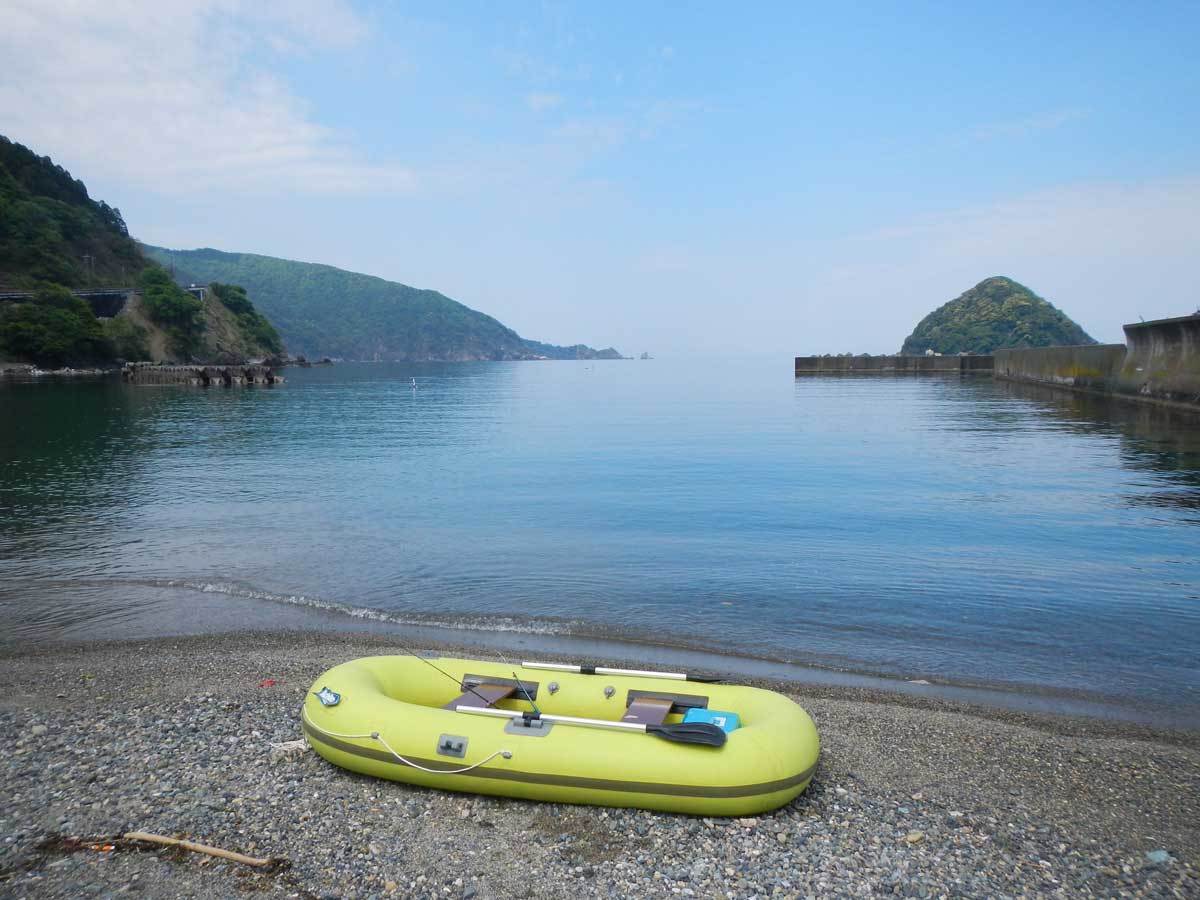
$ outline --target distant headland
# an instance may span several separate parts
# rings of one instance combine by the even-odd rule
[[[493,318],[438,293],[322,265],[207,249],[176,252],[134,241],[118,208],[91,198],[84,183],[50,160],[0,135],[0,209],[7,225],[0,235],[0,371],[37,368],[116,369],[121,363],[148,361],[172,365],[226,366],[287,356],[381,361],[588,360],[624,359],[616,348],[595,349],[583,344],[563,346],[526,339]]]

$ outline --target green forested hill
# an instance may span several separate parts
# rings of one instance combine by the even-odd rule
[[[178,251],[144,245],[144,252],[164,265],[174,266],[179,280],[231,282],[243,285],[278,329],[291,352],[312,357],[327,356],[354,359],[407,360],[506,360],[545,357],[564,359],[620,358],[616,350],[596,351],[582,345],[562,347],[525,340],[497,320],[438,293],[328,266],[244,253],[231,253],[208,249]]]
[[[1092,344],[1097,342],[1064,313],[1026,287],[1006,277],[996,276],[987,279],[923,318],[903,344],[901,353],[919,355],[929,350],[944,354],[970,353],[989,354],[999,348]]]
[[[130,237],[119,210],[90,197],[84,184],[52,161],[0,135],[0,287],[32,292],[30,297],[0,302],[0,359],[49,366],[110,363],[124,358],[177,362],[233,362],[243,358],[278,354],[285,343],[291,353],[356,359],[429,360],[577,359],[620,358],[614,349],[598,351],[582,345],[563,347],[526,340],[498,321],[437,293],[325,266],[252,255],[203,250],[172,252],[138,244]],[[114,319],[98,319],[88,302],[72,296],[70,290],[89,287],[121,287],[141,290]],[[168,264],[178,280],[211,286],[204,301],[179,288],[158,264]]]
[[[43,157],[0,135],[0,287],[29,295],[0,301],[0,360],[47,366],[107,365],[123,360],[231,362],[283,352],[272,324],[256,311],[245,291],[234,285],[213,285],[203,301],[178,287],[157,264],[146,258],[128,232],[119,210],[89,196],[86,186],[48,157]],[[87,300],[74,296],[71,290],[94,287],[137,289],[117,315],[100,320]]]
[[[22,145],[0,135],[0,286],[31,289],[43,281],[76,288],[92,285],[117,285],[130,282],[147,264],[130,236],[118,209],[90,198],[85,185],[47,157],[40,157]]]

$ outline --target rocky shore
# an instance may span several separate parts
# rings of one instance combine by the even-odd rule
[[[811,711],[825,746],[812,789],[782,810],[750,819],[726,820],[500,800],[412,788],[339,771],[308,751],[276,746],[300,738],[297,713],[304,692],[325,667],[360,655],[401,651],[385,637],[304,633],[226,636],[0,650],[0,769],[5,800],[0,807],[0,894],[16,897],[142,896],[419,897],[431,898],[574,897],[973,896],[1200,896],[1200,736],[1099,721],[1043,717],[861,690],[778,686]],[[177,836],[283,862],[266,870],[113,839],[131,829]]]
[[[94,377],[114,374],[117,370],[113,368],[73,368],[68,366],[57,369],[42,369],[30,364],[13,363],[9,364],[0,363],[0,376],[6,376],[16,378],[38,378],[47,376],[62,377]]]

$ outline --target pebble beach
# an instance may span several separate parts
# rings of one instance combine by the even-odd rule
[[[298,632],[15,647],[0,649],[0,769],[5,801],[0,807],[0,895],[16,897],[412,897],[429,898],[914,896],[1200,896],[1200,736],[1108,721],[1035,715],[861,689],[756,683],[789,694],[809,711],[821,732],[824,752],[811,789],[773,814],[735,820],[513,801],[421,789],[351,774],[296,746],[300,702],[314,679],[328,667],[359,656],[403,651],[386,637]],[[122,839],[132,829],[183,838],[279,862],[264,869]],[[479,657],[486,651],[425,647]]]

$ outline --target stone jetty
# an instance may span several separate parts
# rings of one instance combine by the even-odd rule
[[[269,366],[257,364],[222,365],[162,365],[138,362],[126,364],[122,370],[122,378],[126,383],[146,385],[159,385],[178,384],[200,386],[220,386],[273,385],[282,383],[285,379]]]

